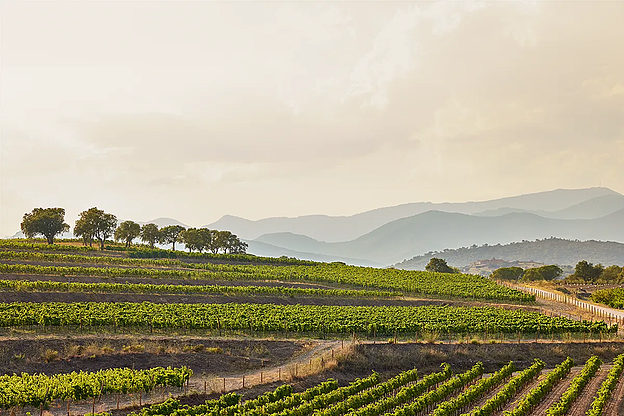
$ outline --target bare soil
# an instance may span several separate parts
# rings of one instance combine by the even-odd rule
[[[581,371],[583,367],[574,367],[567,376],[559,381],[552,389],[540,402],[531,412],[534,415],[542,415],[546,414],[546,410],[559,400],[561,396],[567,389],[570,385],[572,381]]]
[[[594,396],[607,376],[611,366],[603,365],[585,387],[579,397],[574,401],[573,405],[568,414],[571,416],[585,416],[587,411],[590,409]]]
[[[517,405],[520,400],[529,392],[540,383],[541,383],[544,378],[544,372],[537,377],[527,383],[520,389],[516,393],[509,402],[504,405],[499,411],[494,412],[492,416],[502,416],[505,412],[513,410]]]
[[[603,416],[620,416],[624,415],[624,374],[620,376],[618,384],[611,397],[609,404],[604,408]]]
[[[131,302],[138,303],[142,302],[163,303],[208,303],[213,304],[236,303],[295,305],[328,305],[351,306],[406,306],[449,305],[449,302],[432,300],[410,300],[386,298],[331,297],[293,296],[258,295],[194,294],[171,294],[151,293],[147,294],[133,293],[93,293],[71,292],[0,292],[0,302],[32,302],[36,303],[51,302],[61,302],[65,303],[78,302]]]
[[[250,371],[287,362],[318,344],[317,342],[301,341],[243,340],[231,340],[184,336],[174,338],[158,336],[109,336],[46,337],[0,338],[0,374],[8,374],[24,372],[53,374],[70,372],[79,370],[90,371],[120,367],[143,369],[160,366],[187,366],[197,374],[224,374]]]
[[[513,359],[518,370],[529,367],[537,357],[543,360],[548,368],[553,368],[569,356],[577,363],[583,363],[593,355],[598,355],[604,362],[609,363],[618,355],[624,352],[624,342],[566,343],[528,343],[513,343],[481,344],[440,344],[418,343],[382,344],[360,344],[355,347],[355,351],[349,358],[342,361],[339,368],[347,373],[362,374],[367,370],[373,369],[381,373],[396,372],[411,368],[417,368],[424,373],[436,372],[442,363],[450,363],[455,371],[466,371],[479,361],[483,362],[486,373],[496,371]]]

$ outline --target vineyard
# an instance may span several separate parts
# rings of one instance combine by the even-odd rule
[[[622,375],[624,364],[624,350],[584,359],[548,360],[535,354],[521,362],[509,354],[490,361],[458,355],[452,361],[438,360],[426,370],[415,364],[383,367],[394,359],[362,363],[354,375],[345,369],[357,346],[384,343],[389,349],[420,344],[436,357],[446,354],[441,348],[480,344],[488,348],[520,348],[524,345],[605,344],[617,349],[620,344],[619,325],[549,309],[533,296],[480,276],[371,268],[244,255],[196,254],[109,245],[106,251],[80,245],[75,241],[49,245],[37,242],[0,240],[0,310],[0,342],[8,341],[0,350],[0,358],[10,369],[31,368],[18,373],[0,372],[0,415],[22,416],[50,412],[56,416],[115,411],[116,415],[234,416],[238,415],[317,416],[426,416],[614,415],[624,390]],[[334,347],[342,352],[334,357]]]
[[[412,416],[417,415],[448,416],[452,415],[471,416],[503,415],[507,416],[534,415],[615,415],[613,406],[620,398],[613,396],[616,387],[624,381],[621,376],[624,363],[624,354],[617,357],[612,364],[604,365],[597,356],[592,357],[579,369],[569,357],[552,370],[545,371],[543,362],[537,358],[528,368],[518,370],[514,361],[503,365],[495,372],[486,375],[482,362],[477,363],[467,371],[455,373],[448,364],[443,364],[439,371],[421,377],[416,369],[408,370],[383,381],[376,372],[366,378],[359,378],[342,387],[333,378],[295,394],[292,385],[286,384],[251,399],[245,400],[237,393],[227,393],[198,405],[183,405],[179,399],[172,398],[161,403],[145,407],[129,416],[187,416],[202,415],[225,416],[243,415],[254,416],[372,416],[389,415]],[[595,388],[587,388],[594,379],[602,382],[593,384]],[[600,372],[607,375],[599,379]]]
[[[500,285],[493,281],[476,275],[444,274],[393,269],[380,269],[349,266],[339,264],[287,265],[281,266],[201,263],[185,263],[178,260],[153,260],[71,255],[48,253],[29,253],[13,251],[0,251],[0,259],[5,261],[18,260],[41,262],[96,264],[107,267],[67,266],[47,266],[35,264],[0,264],[0,274],[60,275],[65,276],[98,276],[104,278],[115,278],[132,277],[156,279],[160,278],[190,280],[251,281],[255,280],[307,282],[348,285],[360,288],[396,291],[412,294],[453,298],[482,299],[492,301],[531,302],[535,300],[534,296]],[[121,265],[141,267],[113,267]]]
[[[327,334],[404,334],[413,335],[436,332],[445,334],[484,333],[494,337],[498,334],[541,334],[550,337],[555,334],[584,333],[596,336],[617,332],[617,325],[610,326],[603,322],[575,321],[561,317],[550,317],[539,313],[490,307],[440,307],[434,306],[412,307],[370,307],[254,304],[165,304],[143,303],[8,303],[0,304],[0,327],[22,327],[26,326],[59,327],[74,326],[107,327],[180,328],[195,330],[246,330],[262,332],[285,332]]]

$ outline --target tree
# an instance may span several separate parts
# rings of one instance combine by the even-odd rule
[[[143,242],[149,243],[151,249],[153,249],[156,242],[158,242],[161,238],[161,234],[159,229],[157,225],[149,223],[151,224],[146,224],[141,227],[140,237]]]
[[[141,230],[140,225],[133,221],[123,221],[115,231],[114,236],[115,240],[120,241],[124,241],[126,244],[126,248],[132,244],[132,240],[140,236]]]
[[[27,238],[32,238],[36,235],[43,235],[49,244],[53,244],[55,237],[63,232],[69,231],[69,225],[64,222],[65,209],[61,208],[34,208],[31,213],[25,213],[21,225],[21,229]]]
[[[600,276],[597,282],[603,284],[610,283],[624,283],[620,280],[622,275],[624,277],[624,268],[616,265],[610,265],[612,266],[605,267]]]
[[[603,266],[599,264],[595,266],[591,263],[590,263],[582,259],[575,267],[575,271],[574,275],[582,279],[586,282],[593,282],[599,278],[603,270]]]
[[[175,250],[175,244],[180,237],[180,233],[186,229],[185,227],[178,225],[172,225],[164,227],[160,230],[161,234],[161,238],[160,242],[164,244],[172,244],[172,250],[176,251]]]
[[[517,280],[521,278],[525,272],[521,267],[517,267],[505,267],[497,269],[491,274],[491,278],[497,280]]]
[[[112,214],[106,213],[102,210],[97,209],[97,207],[93,207],[81,213],[75,224],[74,233],[77,236],[81,236],[85,242],[91,242],[96,238],[100,243],[100,248],[104,251],[106,239],[113,235],[117,226],[117,217]]]
[[[457,273],[457,269],[448,266],[446,260],[434,257],[430,259],[429,263],[426,265],[425,269],[426,271],[444,273]]]
[[[184,243],[189,252],[196,250],[200,252],[205,248],[205,237],[202,232],[195,228],[190,228],[181,232],[179,236],[180,241]]]
[[[555,265],[546,265],[541,267],[527,269],[524,273],[522,279],[523,281],[546,280],[553,280],[560,276],[564,272],[561,268]]]

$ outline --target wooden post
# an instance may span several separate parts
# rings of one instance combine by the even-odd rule
[[[242,379],[242,387],[244,390],[245,386],[245,377],[243,374]]]
[[[263,372],[261,372],[260,377],[260,383],[263,383]]]
[[[278,380],[281,381],[281,368],[282,367],[278,368]]]
[[[224,376],[223,381],[223,393],[225,393],[226,389],[226,380]]]

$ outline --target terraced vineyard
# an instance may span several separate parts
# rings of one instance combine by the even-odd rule
[[[150,260],[104,256],[88,256],[35,252],[5,251],[0,253],[0,274],[12,274],[78,276],[94,276],[110,279],[129,277],[160,279],[240,281],[269,280],[273,281],[316,282],[354,286],[358,288],[370,288],[403,292],[407,294],[515,302],[533,302],[535,297],[498,284],[491,280],[476,275],[444,274],[393,269],[380,269],[350,266],[334,263],[330,264],[316,263],[309,265],[266,265],[192,263],[175,260]],[[71,266],[56,266],[37,264],[42,262],[61,263],[94,264],[105,267]],[[28,264],[7,264],[12,261],[20,261]]]
[[[22,374],[0,373],[0,411],[21,416],[24,412],[74,415],[115,410],[120,415],[202,415],[357,416],[398,415],[471,416],[508,415],[614,415],[621,410],[623,354],[607,365],[594,356],[582,368],[569,359],[554,366],[531,356],[519,365],[513,356],[495,361],[497,368],[463,356],[435,370],[442,360],[423,372],[405,366],[378,374],[375,369],[384,359],[364,363],[353,375],[340,373],[360,342],[374,344],[382,340],[391,348],[414,345],[429,346],[433,358],[444,353],[440,347],[482,343],[486,348],[517,347],[526,342],[535,345],[609,340],[612,349],[619,347],[618,325],[546,312],[535,298],[480,276],[369,268],[242,255],[189,255],[165,250],[129,249],[114,244],[103,251],[68,243],[54,245],[0,240],[0,341],[7,341],[0,351],[0,367],[33,369]],[[309,376],[319,379],[299,390],[297,383]],[[320,374],[333,370],[342,383]],[[151,403],[137,411],[123,407]],[[251,378],[258,391],[247,392]],[[218,385],[208,388],[208,380],[216,380]],[[334,347],[344,352],[334,358]],[[282,384],[267,389],[267,382]]]
[[[358,379],[341,388],[333,378],[296,394],[288,383],[255,398],[244,400],[238,394],[228,393],[199,405],[184,405],[177,399],[170,399],[165,402],[145,407],[130,416],[170,416],[212,415],[229,416],[239,415],[260,416],[278,415],[283,416],[366,416],[393,415],[409,416],[420,415],[446,416],[450,415],[473,416],[506,415],[594,415],[616,416],[624,398],[613,395],[615,389],[622,386],[624,380],[621,375],[624,358],[624,353],[611,364],[605,365],[596,357],[590,358],[580,370],[569,357],[552,370],[544,370],[544,363],[538,359],[530,366],[520,372],[512,361],[490,374],[484,373],[483,364],[477,363],[467,371],[454,374],[450,366],[446,364],[437,372],[419,378],[417,369],[405,371],[383,382],[376,373],[366,378]],[[600,371],[607,371],[609,376],[599,385],[592,382]]]

